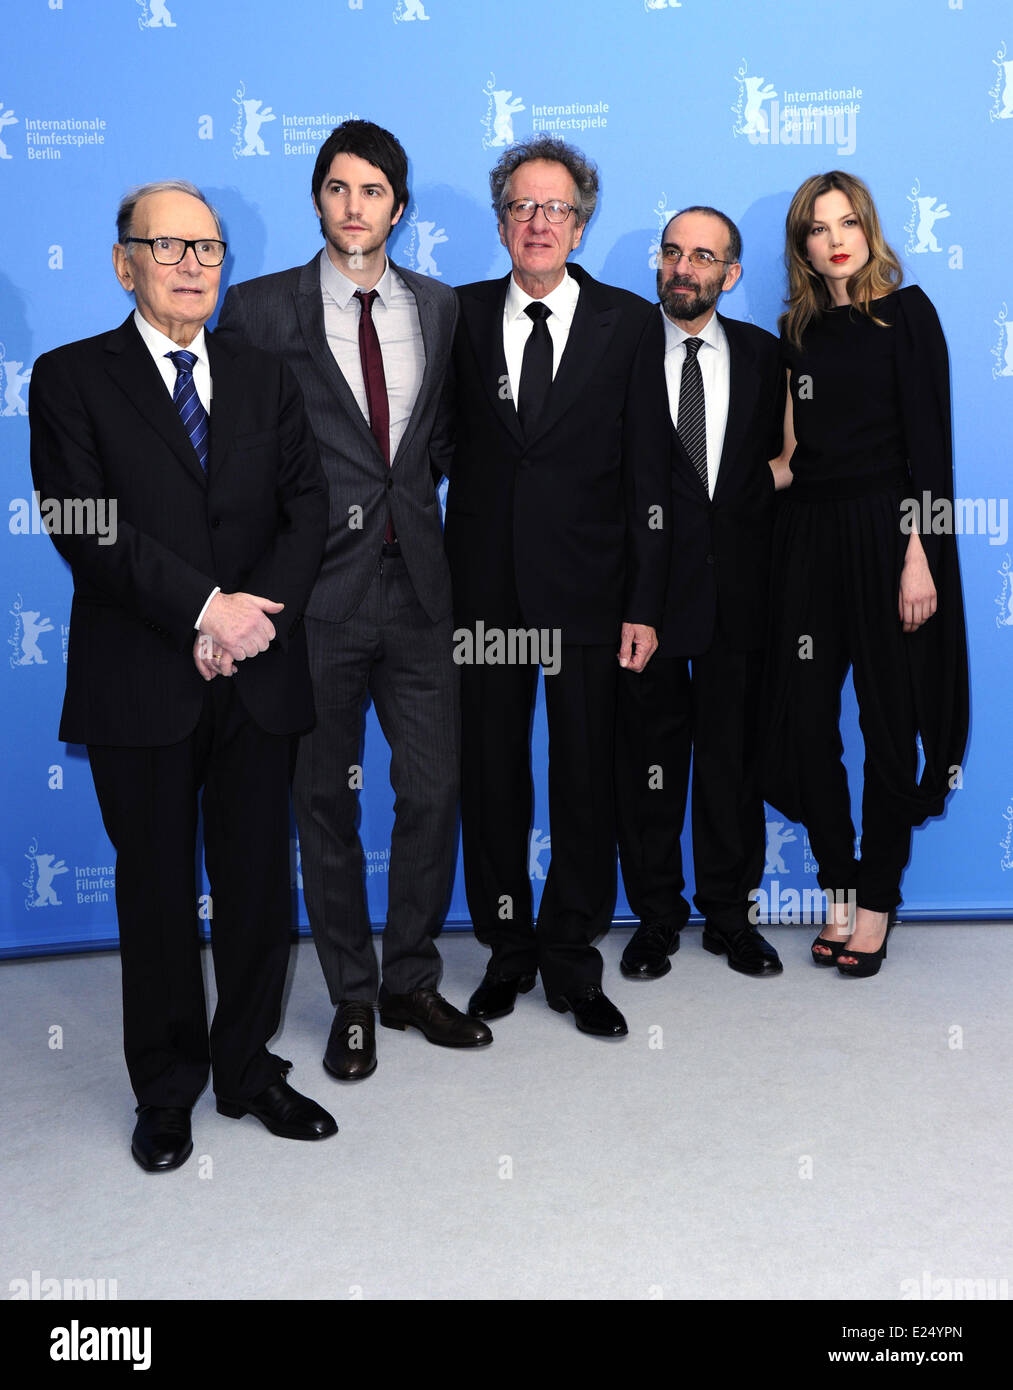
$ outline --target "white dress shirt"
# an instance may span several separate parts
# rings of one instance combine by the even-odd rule
[[[701,331],[695,335],[688,334],[661,310],[665,331],[665,367],[670,413],[673,425],[677,424],[682,371],[686,356],[685,343],[690,336],[698,336],[703,341],[696,357],[700,365],[705,399],[708,484],[709,496],[713,498],[719,469],[728,415],[730,380],[730,351],[725,333],[715,312]]]
[[[151,324],[135,309],[134,322],[154,361],[171,397],[174,391],[178,370],[167,357],[167,353],[180,350],[180,346]],[[211,412],[212,386],[209,361],[203,326],[185,350],[196,355],[193,371],[194,384],[201,403],[209,416]]]
[[[147,321],[136,308],[133,317],[138,331],[150,353],[171,397],[174,391],[177,375],[177,368],[165,354],[180,350],[180,346]],[[210,419],[212,395],[212,381],[203,325],[186,350],[196,355],[192,373],[198,397]],[[209,603],[220,590],[216,585],[209,594],[194,623],[195,630],[199,629]]]
[[[411,416],[422,383],[426,359],[415,296],[396,273],[388,260],[382,275],[374,287],[377,295],[372,304],[371,312],[381,350],[389,407],[389,449],[392,462]],[[320,277],[325,330],[328,346],[367,423],[369,416],[358,338],[361,304],[353,297],[360,288],[331,262],[325,247],[320,256]]]
[[[525,311],[528,305],[535,302],[543,303],[551,311],[546,321],[552,343],[553,355],[552,376],[555,377],[571,326],[579,295],[579,284],[565,272],[561,283],[541,300],[536,300],[521,288],[512,274],[506,294],[503,324],[504,346],[511,396],[516,406],[525,345],[534,325]]]

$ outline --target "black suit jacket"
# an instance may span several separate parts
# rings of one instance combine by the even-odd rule
[[[769,461],[781,451],[786,385],[777,339],[761,327],[719,316],[730,350],[729,408],[721,458],[713,500],[708,495],[669,418],[673,528],[673,553],[658,656],[694,656],[709,650],[717,627],[733,650],[761,649],[765,643],[774,487]]]
[[[130,315],[119,329],[45,353],[35,364],[30,395],[32,473],[42,498],[105,498],[116,503],[115,543],[103,545],[95,535],[53,535],[58,550],[71,565],[74,581],[66,691],[60,734],[66,741],[123,746],[150,746],[177,742],[192,732],[200,714],[205,684],[193,662],[194,622],[212,588],[247,591],[285,603],[284,610],[271,618],[278,634],[268,651],[242,663],[233,680],[252,720],[270,733],[294,733],[312,725],[313,709],[301,616],[321,555],[327,520],[326,485],[298,386],[285,366],[259,350],[225,346],[207,334],[213,392],[208,473],[203,473],[175,406]]]
[[[487,625],[559,628],[567,644],[617,643],[622,621],[659,625],[670,553],[668,424],[663,375],[663,329],[657,312],[639,296],[598,282],[577,266],[569,267],[581,290],[567,342],[545,406],[530,438],[525,439],[510,392],[503,343],[503,309],[510,276],[458,288],[460,315],[454,346],[453,385],[456,401],[456,439],[446,470],[450,476],[445,534],[453,584],[455,620],[470,625],[481,617]]]
[[[376,571],[389,509],[407,569],[419,601],[433,622],[450,615],[450,583],[430,455],[430,441],[440,405],[457,313],[454,291],[437,281],[390,264],[415,296],[425,354],[425,371],[410,418],[389,469],[369,425],[335,361],[325,335],[318,253],[305,265],[230,287],[219,319],[219,334],[234,335],[282,357],[298,377],[318,446],[330,493],[330,524],[323,562],[306,610],[313,617],[339,623],[355,611]]]

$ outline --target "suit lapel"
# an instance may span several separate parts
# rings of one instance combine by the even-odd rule
[[[508,375],[503,342],[503,315],[509,275],[501,280],[487,283],[485,294],[463,297],[460,302],[460,311],[475,349],[481,383],[492,405],[494,413],[518,444],[523,446],[525,440],[518,418],[515,404],[508,391]]]
[[[240,408],[243,382],[231,354],[216,343],[213,336],[206,332],[205,338],[208,348],[212,382],[212,405],[210,415],[209,477],[216,482],[220,479],[224,463],[235,432],[235,424]]]
[[[673,422],[671,424],[671,441],[672,451],[676,464],[691,481],[691,485],[696,487],[704,500],[711,501],[708,490],[704,488],[702,480],[679,435]]]
[[[302,270],[297,289],[293,296],[296,315],[305,343],[316,365],[337,396],[347,419],[359,432],[365,445],[374,450],[382,463],[380,448],[358,403],[333,357],[326,338],[319,273],[319,257],[315,256]]]
[[[422,414],[433,388],[435,364],[439,346],[436,334],[437,319],[425,277],[415,275],[390,262],[391,271],[402,279],[414,296],[420,324],[425,360],[423,375],[410,417],[404,430],[396,452],[391,461],[391,468],[395,467],[409,448]]]
[[[708,489],[705,486],[677,431],[674,421],[671,421],[671,410],[669,401],[669,414],[671,434],[671,446],[674,463],[690,481],[690,485],[695,487],[699,491],[700,497],[707,501],[711,501]],[[665,340],[667,345],[667,335]]]
[[[600,285],[578,267],[568,269],[580,286],[580,292],[564,350],[544,407],[528,444],[532,443],[551,429],[577,401],[605,351],[619,317],[619,310],[604,303]]]
[[[131,315],[120,328],[107,335],[104,342],[107,372],[146,424],[170,449],[187,471],[206,486],[206,477],[171,397],[146,345],[137,330]]]
[[[754,362],[743,344],[734,321],[719,315],[729,345],[729,407],[714,498],[734,485],[737,460],[743,456],[743,446],[748,425],[754,414],[759,378]]]

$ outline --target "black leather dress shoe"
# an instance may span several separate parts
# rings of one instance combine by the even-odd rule
[[[784,968],[774,947],[753,927],[745,926],[733,931],[719,930],[707,923],[704,929],[702,941],[705,949],[714,954],[727,954],[729,967],[738,972],[756,976],[780,974]]]
[[[337,1008],[323,1058],[323,1065],[329,1074],[339,1080],[360,1080],[370,1076],[377,1068],[374,1007],[364,1001],[342,1001]]]
[[[225,1116],[238,1119],[249,1114],[260,1120],[273,1135],[300,1140],[318,1140],[337,1133],[338,1126],[330,1114],[315,1102],[297,1092],[284,1079],[280,1079],[248,1101],[232,1102],[219,1097],[216,1103],[217,1112]]]
[[[536,981],[535,973],[501,977],[487,973],[470,999],[467,1012],[470,1017],[481,1019],[493,1019],[508,1015],[513,1011],[518,993],[525,994],[531,991]]]
[[[136,1162],[145,1172],[159,1172],[170,1171],[182,1165],[192,1152],[191,1113],[190,1108],[141,1105],[136,1112],[138,1117],[132,1137],[131,1152]]]
[[[560,995],[547,1000],[549,1006],[558,1012],[572,1011],[579,1031],[595,1036],[614,1038],[628,1035],[628,1029],[625,1018],[597,986],[590,986],[573,995]]]
[[[668,928],[653,922],[645,922],[638,927],[627,945],[620,962],[620,968],[623,975],[632,979],[650,980],[659,978],[670,972],[671,964],[668,957],[678,951],[680,943],[679,930]]]
[[[483,1022],[469,1017],[454,1007],[433,989],[421,988],[404,995],[386,995],[381,1000],[379,1008],[380,1021],[383,1026],[403,1031],[409,1025],[418,1028],[431,1043],[447,1047],[466,1048],[488,1045],[493,1041],[493,1034]]]

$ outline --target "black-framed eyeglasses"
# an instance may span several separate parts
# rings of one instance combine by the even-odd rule
[[[524,222],[532,220],[537,210],[541,208],[548,222],[558,224],[566,221],[570,213],[576,210],[574,206],[564,201],[555,199],[540,203],[530,199],[515,199],[505,204],[514,220]]]
[[[174,237],[164,237],[142,238],[129,236],[124,239],[124,244],[135,243],[148,245],[155,261],[163,265],[175,265],[182,261],[188,248],[192,248],[198,262],[204,267],[217,267],[223,263],[228,244],[218,239],[185,239]]]
[[[670,243],[664,243],[661,247],[661,258],[670,265],[677,265],[683,255],[695,268],[705,268],[715,264],[733,264],[737,262],[718,258],[708,251],[703,249],[698,249],[688,252],[683,252],[677,245]]]

